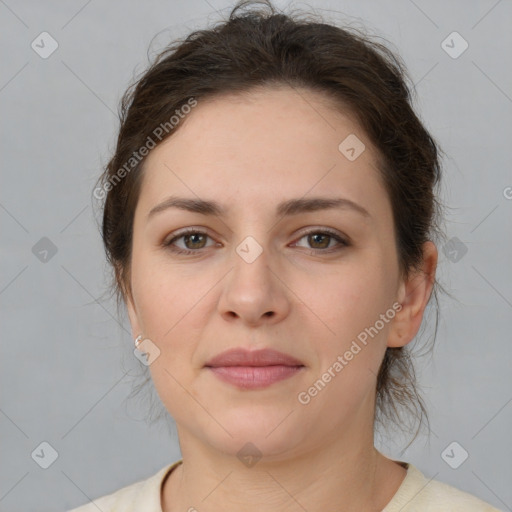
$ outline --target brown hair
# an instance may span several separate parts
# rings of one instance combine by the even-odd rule
[[[412,109],[410,80],[403,63],[397,55],[359,30],[334,26],[310,15],[286,15],[276,10],[269,1],[241,1],[233,8],[228,19],[207,30],[198,30],[166,47],[155,59],[147,71],[129,87],[122,99],[120,109],[120,128],[115,151],[98,183],[94,197],[104,198],[102,234],[107,257],[114,270],[112,289],[117,292],[118,306],[130,293],[130,264],[134,213],[139,193],[145,158],[132,158],[154,135],[155,127],[165,123],[193,98],[198,101],[218,95],[245,92],[260,86],[283,85],[308,88],[335,100],[339,108],[354,115],[379,153],[378,166],[392,205],[396,236],[396,245],[402,276],[419,269],[422,258],[422,244],[438,235],[439,204],[434,190],[440,179],[439,149]],[[414,371],[408,347],[387,349],[377,379],[376,419],[383,417],[400,421],[399,405],[413,412],[420,421],[426,417],[424,405],[416,389]],[[180,127],[179,123],[157,141],[163,141]],[[437,302],[438,283],[434,282],[433,294]],[[439,312],[436,307],[436,331]]]

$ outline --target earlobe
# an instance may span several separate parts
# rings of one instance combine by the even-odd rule
[[[401,283],[398,295],[398,299],[402,306],[401,310],[397,312],[389,333],[387,347],[399,347],[404,346],[413,340],[420,328],[425,308],[430,298],[434,285],[438,254],[436,246],[431,241],[427,241],[423,246],[423,264],[421,269],[411,274],[406,281]]]

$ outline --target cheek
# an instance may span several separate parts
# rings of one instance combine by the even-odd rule
[[[187,321],[186,315],[197,301],[196,295],[200,284],[193,276],[188,276],[178,267],[173,267],[147,249],[134,252],[133,259],[132,288],[137,301],[139,316],[145,336],[151,337],[159,344],[171,337],[174,331]]]
[[[312,372],[312,384],[318,379],[330,379],[322,396],[315,407],[333,407],[333,414],[343,415],[342,410],[351,410],[367,396],[372,396],[375,388],[376,378],[386,347],[387,333],[394,315],[393,305],[393,273],[381,262],[385,260],[378,257],[378,252],[367,251],[365,256],[339,267],[328,275],[320,273],[307,279],[309,283],[315,283],[306,296],[306,287],[298,293],[307,298],[308,315],[312,320],[310,333],[314,339],[310,342],[318,360]],[[334,378],[324,374],[329,369]],[[386,318],[383,322],[381,314]]]
[[[208,319],[212,314],[214,291],[222,275],[212,272],[200,272],[192,265],[171,265],[148,251],[139,255],[132,279],[132,284],[137,302],[141,327],[144,331],[144,336],[152,340],[159,347],[161,356],[150,368],[155,377],[161,374],[165,368],[179,380],[191,380],[203,362],[198,351],[203,338]],[[138,258],[134,254],[134,261]]]
[[[155,389],[166,408],[174,418],[181,418],[182,411],[190,411],[195,402],[190,395],[198,397],[194,387],[190,385],[196,376],[196,352],[201,336],[201,322],[207,317],[204,308],[207,303],[206,296],[208,288],[204,278],[195,277],[159,261],[155,258],[147,254],[138,259],[132,278],[132,284],[137,303],[141,325],[145,337],[155,343],[160,351],[159,355],[149,367]]]
[[[392,297],[385,287],[389,278],[376,264],[371,272],[365,269],[358,270],[354,267],[345,273],[322,280],[324,293],[320,286],[308,295],[308,305],[323,322],[318,322],[315,315],[310,315],[312,319],[311,334],[315,339],[310,342],[316,354],[317,364],[312,368],[311,377],[302,390],[311,401],[307,409],[314,416],[318,414],[327,414],[335,421],[341,421],[359,408],[362,403],[368,403],[373,400],[376,386],[376,378],[386,347],[387,332],[394,314],[392,307]],[[380,320],[383,314],[388,322]]]
[[[334,272],[327,273],[323,271],[295,283],[295,288],[298,292],[299,297],[305,297],[304,304],[318,319],[323,328],[326,340],[330,342],[337,341],[342,344],[355,336],[364,328],[374,324],[376,320],[392,306],[393,292],[392,280],[388,271],[376,261],[368,260],[353,264],[349,264],[340,267]]]

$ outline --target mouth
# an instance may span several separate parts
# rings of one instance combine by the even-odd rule
[[[241,389],[261,389],[283,380],[290,378],[300,373],[305,366],[297,359],[287,354],[270,349],[265,349],[254,351],[239,348],[226,351],[211,359],[205,364],[205,368],[222,381]]]

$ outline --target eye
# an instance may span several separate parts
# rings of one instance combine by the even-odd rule
[[[165,247],[174,252],[181,254],[188,254],[197,253],[197,251],[206,247],[206,241],[209,236],[206,232],[195,229],[189,229],[184,231],[162,244]],[[176,242],[182,238],[185,246],[184,248],[175,245]]]
[[[336,232],[326,229],[321,230],[314,230],[306,233],[298,240],[306,239],[312,250],[324,252],[333,252],[330,250],[336,250],[351,245]],[[331,245],[331,242],[338,242],[333,245]],[[295,245],[299,246],[298,241]]]
[[[175,253],[187,255],[196,254],[200,253],[200,250],[216,244],[206,245],[209,235],[205,232],[198,229],[190,228],[173,237],[169,240],[162,243],[163,247]],[[311,246],[308,248],[318,252],[328,253],[339,250],[351,244],[336,232],[324,228],[324,229],[311,230],[303,234],[298,240],[307,239],[307,243]],[[176,244],[182,239],[184,246],[183,248]],[[295,242],[294,246],[300,246],[299,242]]]

